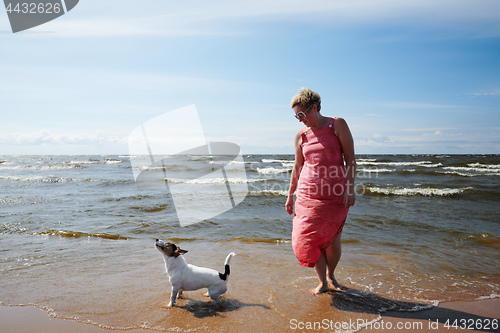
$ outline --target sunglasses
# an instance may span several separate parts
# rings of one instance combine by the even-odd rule
[[[306,114],[309,110],[314,104],[312,104],[312,105],[308,107],[305,111],[302,112],[302,111],[296,114],[295,117],[299,120],[303,120],[301,119],[305,118]]]

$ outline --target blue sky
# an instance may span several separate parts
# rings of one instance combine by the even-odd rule
[[[24,32],[13,34],[5,11],[0,10],[0,154],[128,154],[127,137],[137,127],[149,119],[184,106],[195,104],[207,140],[238,143],[244,153],[293,153],[293,136],[302,125],[294,118],[288,103],[299,88],[305,86],[317,91],[322,96],[322,113],[327,116],[340,116],[346,119],[354,136],[356,152],[360,154],[396,153],[500,153],[500,1],[490,0],[321,1],[260,1],[82,0],[73,10],[60,18]]]

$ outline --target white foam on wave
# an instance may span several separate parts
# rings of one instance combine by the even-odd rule
[[[29,177],[11,176],[0,176],[0,179],[19,181],[36,182],[53,182],[51,183],[62,182],[74,181],[77,179],[65,177],[54,177],[34,176]]]
[[[148,171],[157,170],[162,171],[166,168],[163,166],[150,166],[145,165],[141,166],[131,166],[132,170],[139,171]]]
[[[435,164],[419,164],[419,166],[430,168],[435,168],[443,166],[443,164],[442,163],[439,163]]]
[[[500,164],[489,164],[473,163],[469,163],[468,166],[478,168],[496,169],[500,169]]]
[[[243,165],[248,164],[255,163],[257,162],[249,162],[234,160],[229,160],[225,161],[219,160],[211,160],[207,163],[211,164],[222,165]]]
[[[455,175],[465,177],[471,177],[480,176],[480,174],[465,173],[456,171],[438,171],[438,173],[443,174],[451,175]]]
[[[261,174],[267,174],[265,175],[274,174],[278,174],[290,172],[293,169],[289,168],[278,168],[269,167],[265,168],[257,168],[257,172]]]
[[[111,165],[115,164],[119,164],[123,163],[123,160],[113,160],[107,159],[105,162],[105,164],[109,164]]]
[[[289,163],[294,161],[291,160],[275,159],[262,159],[262,162],[265,163]]]
[[[22,170],[28,168],[25,166],[6,166],[6,164],[0,164],[0,170],[5,171],[13,171]]]
[[[68,162],[63,162],[69,165],[76,165],[80,164],[84,165],[97,164],[106,164],[110,165],[119,164],[124,162],[123,160],[119,160],[109,158],[102,160],[94,159],[90,159],[86,160],[78,161],[73,160]]]
[[[0,197],[0,206],[11,206],[29,204],[37,204],[44,201],[43,197],[37,196],[33,196],[12,195],[8,196]]]
[[[440,163],[434,164],[433,165],[431,161],[426,161],[406,162],[379,162],[365,161],[361,161],[356,163],[359,165],[371,165],[376,166],[380,165],[391,166],[417,166],[434,167],[438,167],[443,165]]]
[[[97,164],[100,162],[96,160],[86,160],[84,161],[70,161],[65,163],[72,164]]]
[[[43,176],[0,176],[0,180],[6,180],[26,182],[32,182],[37,183],[41,182],[50,183],[55,183],[76,182],[96,182],[103,181],[102,179],[82,178],[61,177]]]
[[[435,188],[389,188],[371,187],[366,188],[372,193],[382,194],[389,195],[410,196],[414,195],[431,196],[446,196],[463,193],[468,190],[472,190],[474,187],[458,188],[443,188],[439,189]]]
[[[369,168],[361,168],[356,170],[359,173],[388,173],[395,172],[396,170],[396,169],[378,168],[371,169]]]
[[[170,178],[164,179],[171,183],[177,183],[198,184],[222,184],[226,183],[226,181],[232,184],[254,183],[263,181],[265,180],[257,179],[235,178],[219,178],[200,178],[194,179],[174,178]]]
[[[500,295],[495,293],[492,293],[492,294],[485,296],[481,296],[477,298],[477,300],[481,300],[492,299],[500,298]]]
[[[458,171],[475,172],[490,175],[500,175],[500,168],[486,167],[482,167],[472,166],[469,163],[469,167],[444,167],[443,169],[447,170]],[[489,166],[494,166],[492,165],[491,165]]]
[[[81,164],[75,163],[69,163],[71,164],[67,164],[45,165],[25,165],[9,166],[5,166],[1,167],[1,170],[5,171],[36,170],[44,171],[65,170],[83,168]]]
[[[288,196],[288,191],[282,190],[263,190],[261,191],[250,191],[250,194],[257,195],[263,194],[268,195],[275,195],[284,196]]]

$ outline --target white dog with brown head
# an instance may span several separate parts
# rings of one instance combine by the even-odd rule
[[[225,271],[223,274],[212,269],[195,266],[187,263],[182,255],[189,252],[181,249],[171,242],[166,243],[160,240],[156,239],[155,246],[163,255],[167,274],[172,287],[171,292],[170,303],[166,306],[172,307],[176,301],[176,297],[180,297],[183,291],[190,291],[204,288],[208,288],[208,296],[213,299],[216,303],[220,303],[220,295],[224,294],[227,290],[227,283],[230,272],[230,267],[229,265],[231,257],[236,254],[232,252],[226,257],[225,264]]]

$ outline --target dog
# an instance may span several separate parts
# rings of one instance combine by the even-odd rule
[[[167,307],[173,307],[177,297],[181,297],[183,291],[188,291],[197,290],[203,288],[207,288],[209,297],[219,304],[221,303],[220,296],[227,291],[227,284],[230,273],[230,268],[229,264],[232,257],[236,254],[232,252],[225,258],[225,271],[223,274],[209,268],[199,267],[189,264],[185,260],[182,255],[189,252],[181,249],[171,242],[166,243],[160,240],[156,239],[155,246],[163,255],[166,270],[172,287],[171,292],[170,301]]]

